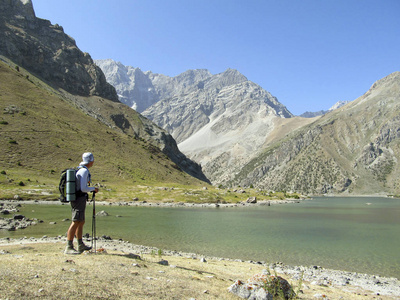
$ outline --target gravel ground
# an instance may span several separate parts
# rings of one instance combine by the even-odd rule
[[[278,263],[268,265],[262,262],[254,261],[248,261],[247,263],[259,267],[261,266],[286,278],[292,281],[304,281],[304,289],[311,289],[314,287],[327,287],[339,289],[345,291],[361,294],[365,296],[371,296],[371,299],[400,299],[400,281],[395,278],[388,278],[379,276],[334,270],[322,268],[318,266],[290,266]],[[101,237],[96,242],[96,249],[104,249],[112,251],[119,251],[123,253],[135,253],[141,255],[150,254],[157,255],[158,249],[156,248],[133,244],[126,241],[109,239],[109,237]],[[10,245],[42,243],[66,243],[66,238],[62,236],[54,237],[45,237],[39,238],[26,238],[14,239],[4,238],[0,239],[0,246]],[[164,257],[179,257],[187,259],[221,262],[233,262],[242,263],[244,261],[224,258],[203,256],[199,254],[175,251],[161,250]],[[319,298],[319,294],[314,294],[315,298]],[[334,299],[347,299],[345,298],[331,298]],[[322,293],[320,298],[325,298]],[[386,295],[388,297],[379,298]],[[86,242],[90,242],[89,238]]]

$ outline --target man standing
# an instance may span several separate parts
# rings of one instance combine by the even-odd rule
[[[94,161],[93,153],[87,152],[82,155],[82,160],[76,173],[76,200],[71,202],[72,218],[72,222],[68,230],[67,235],[67,245],[64,254],[79,254],[86,250],[90,250],[92,248],[85,245],[82,240],[83,232],[83,227],[85,223],[85,213],[86,203],[88,199],[88,193],[91,192],[97,193],[99,188],[89,186],[91,181],[91,176],[88,168],[93,167]],[[73,244],[73,240],[76,235],[78,242],[78,250],[75,250]]]

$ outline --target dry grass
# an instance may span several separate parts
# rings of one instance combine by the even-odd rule
[[[263,266],[242,262],[210,260],[204,263],[197,259],[174,256],[161,257],[169,262],[168,267],[157,263],[162,259],[157,255],[140,254],[143,259],[135,259],[131,254],[120,251],[109,251],[105,254],[69,256],[63,255],[64,243],[38,244],[3,245],[0,248],[0,283],[1,297],[5,299],[30,299],[34,298],[55,299],[211,299],[240,299],[234,295],[228,292],[227,288],[237,279],[245,280],[263,269]],[[350,292],[331,287],[313,286],[305,282],[302,286],[304,293],[299,293],[299,299],[313,299],[315,294],[326,295],[325,299],[391,299],[386,297],[367,295],[356,290]],[[297,291],[299,282],[292,282],[293,288]]]
[[[35,197],[53,199],[59,195],[43,195],[40,191],[55,192],[58,185],[60,173],[65,168],[77,166],[81,160],[81,153],[88,151],[94,152],[96,161],[92,175],[93,182],[106,186],[104,195],[108,197],[124,195],[125,187],[141,184],[203,186],[207,184],[196,179],[182,171],[159,149],[153,146],[142,138],[134,137],[133,129],[143,131],[143,125],[135,111],[120,103],[116,103],[96,97],[78,98],[93,111],[108,115],[125,115],[133,127],[125,133],[117,128],[111,128],[85,113],[60,96],[59,92],[52,89],[20,67],[18,71],[0,60],[0,197],[8,199],[19,193],[23,199]],[[39,191],[34,194],[23,193],[26,189]]]

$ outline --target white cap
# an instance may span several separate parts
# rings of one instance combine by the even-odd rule
[[[86,165],[91,162],[94,161],[94,157],[92,153],[88,152],[84,153],[83,152],[82,159],[82,163],[81,161],[80,165]]]

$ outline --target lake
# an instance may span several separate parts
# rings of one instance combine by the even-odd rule
[[[96,206],[96,211],[105,210],[110,216],[96,218],[97,236],[106,235],[127,240],[133,243],[165,249],[197,253],[212,256],[262,261],[270,263],[279,261],[291,265],[317,265],[328,268],[400,278],[400,199],[369,197],[320,197],[294,204],[230,208],[145,207],[117,206]],[[46,222],[16,232],[0,231],[0,237],[12,237],[31,236],[40,237],[44,235],[53,236],[64,235],[70,222],[61,222],[65,218],[70,218],[70,209],[68,205],[24,205],[20,212],[30,218],[36,217]],[[86,214],[86,223],[84,232],[91,232],[92,207],[88,206]],[[49,225],[54,220],[57,225]]]

